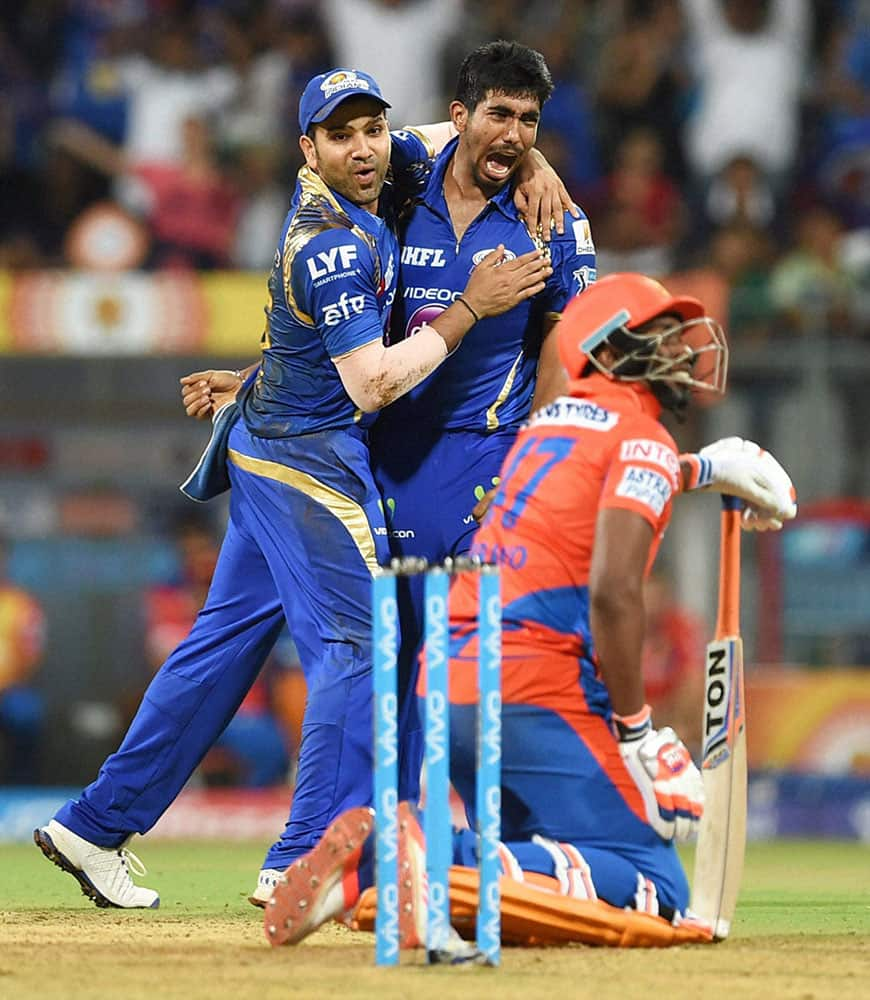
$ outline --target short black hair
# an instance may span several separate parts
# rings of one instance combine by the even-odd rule
[[[481,45],[467,56],[460,67],[457,83],[455,99],[465,105],[471,113],[490,91],[516,97],[534,96],[542,107],[552,94],[554,87],[552,77],[543,56],[539,52],[517,42],[499,40]]]

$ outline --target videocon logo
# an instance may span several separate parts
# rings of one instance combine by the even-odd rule
[[[474,497],[478,502],[483,499],[488,489],[479,483],[474,489]],[[490,483],[491,484],[490,489],[498,486],[500,482],[500,477],[496,476],[491,478]]]

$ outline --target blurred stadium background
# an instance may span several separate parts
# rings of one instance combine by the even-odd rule
[[[177,378],[202,366],[234,368],[257,357],[268,270],[298,164],[296,102],[307,78],[335,64],[374,72],[393,105],[393,125],[444,120],[459,61],[476,43],[514,37],[544,52],[558,88],[543,114],[539,144],[590,217],[602,273],[643,269],[705,299],[729,331],[733,365],[728,399],[674,431],[685,449],[732,432],[761,442],[782,460],[798,485],[801,516],[779,536],[746,539],[744,618],[748,661],[752,836],[815,835],[870,840],[870,148],[870,5],[864,0],[263,0],[18,0],[0,14],[0,839],[26,838],[69,788],[86,783],[119,740],[150,674],[187,628],[204,591],[225,515],[220,502],[197,508],[176,491],[203,447],[209,429],[183,417]],[[164,834],[269,837],[283,821],[304,692],[291,638],[284,638],[242,714],[161,825]],[[661,710],[688,736],[700,726],[699,652],[714,613],[717,545],[716,503],[704,498],[683,503],[661,558],[659,603],[648,655]]]

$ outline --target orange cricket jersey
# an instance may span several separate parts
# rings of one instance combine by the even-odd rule
[[[588,584],[597,515],[602,508],[627,508],[649,521],[655,533],[647,569],[652,564],[671,513],[672,498],[681,481],[675,441],[659,421],[660,405],[645,384],[614,382],[597,373],[582,381],[583,395],[561,397],[536,413],[518,436],[503,465],[499,491],[473,542],[472,554],[500,565],[503,612],[503,700],[553,705],[576,700],[582,661],[594,675],[594,648],[590,634]],[[459,574],[451,591],[451,702],[476,702],[476,654],[477,584],[473,574]],[[589,677],[584,679],[587,700],[595,686],[606,700],[604,688]],[[532,663],[548,663],[547,669],[533,668]]]

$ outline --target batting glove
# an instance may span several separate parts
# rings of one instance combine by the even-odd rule
[[[735,496],[744,500],[743,527],[747,530],[780,530],[783,521],[793,519],[797,514],[796,491],[788,474],[774,457],[754,442],[737,437],[728,437],[703,447],[697,454],[683,454],[680,460],[689,464],[691,473],[687,490],[708,490]]]
[[[704,793],[702,778],[687,749],[672,728],[652,729],[650,707],[645,705],[642,711],[631,717],[613,717],[621,755],[627,769],[643,798],[648,821],[658,834],[666,841],[691,839],[695,835],[703,811]]]

